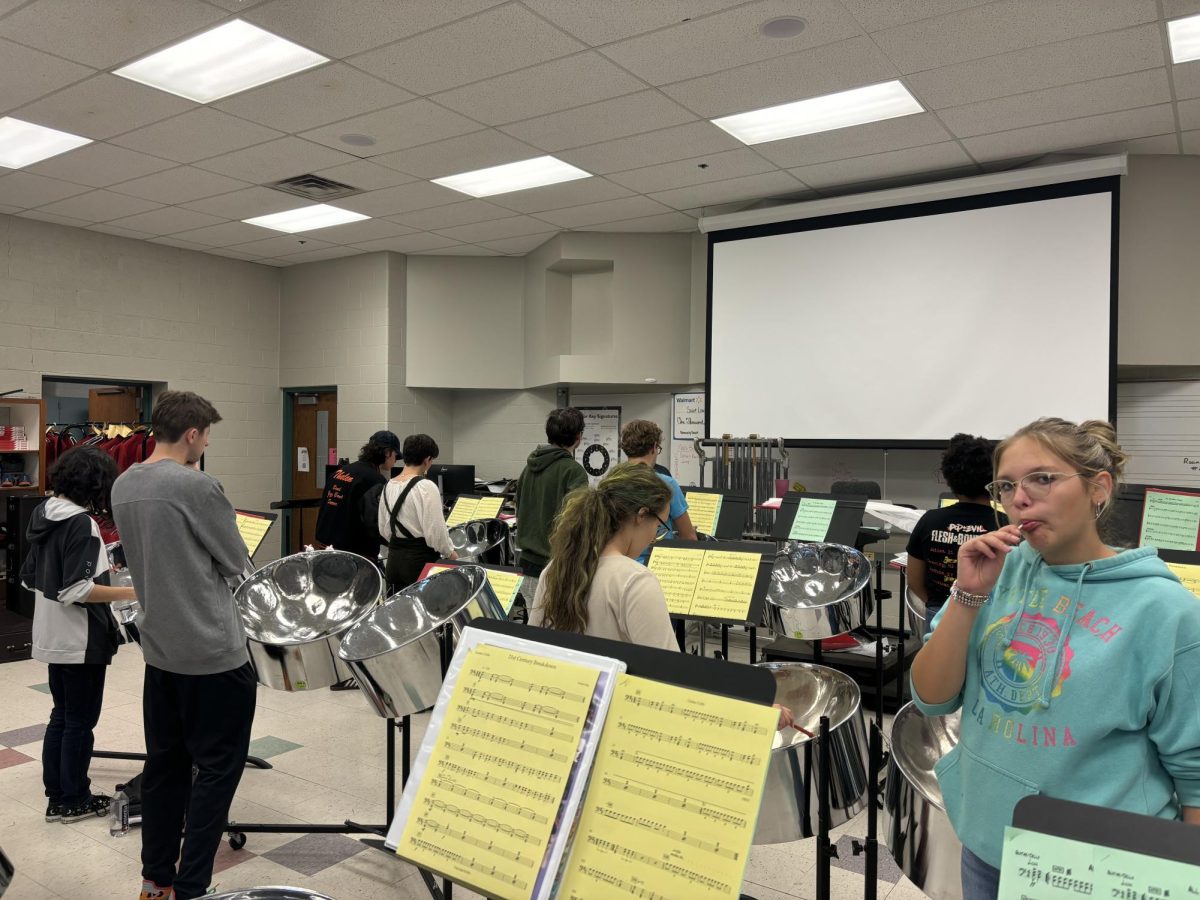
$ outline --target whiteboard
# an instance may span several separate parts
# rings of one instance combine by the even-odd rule
[[[1200,381],[1179,381],[1175,382],[1139,382],[1119,384],[1117,426],[1120,445],[1130,456],[1124,476],[1126,482],[1136,484],[1158,484],[1183,487],[1200,486]]]
[[[686,392],[672,394],[672,410],[670,468],[673,476],[682,487],[699,486],[701,471],[699,458],[693,440],[704,437],[705,409],[705,394],[701,392]]]

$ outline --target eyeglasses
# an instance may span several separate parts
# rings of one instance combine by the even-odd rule
[[[667,522],[662,519],[655,513],[650,513],[658,521],[659,526],[656,532],[655,541],[661,540],[671,533],[671,529]]]
[[[1082,472],[1072,473],[1046,472],[1032,472],[1015,481],[1000,478],[986,485],[986,489],[989,495],[995,502],[1006,504],[1011,501],[1018,486],[1022,488],[1031,500],[1041,500],[1047,496],[1056,483],[1074,477],[1088,477],[1089,473]]]

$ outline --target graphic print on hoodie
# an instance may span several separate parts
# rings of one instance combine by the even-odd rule
[[[983,607],[972,630],[963,692],[943,704],[926,704],[912,691],[917,706],[928,715],[945,715],[962,708],[960,743],[935,766],[947,812],[963,844],[994,867],[1000,864],[1004,825],[1011,825],[1013,808],[1023,796],[1038,794],[1165,818],[1177,818],[1180,805],[1200,807],[1200,604],[1149,547],[1084,564],[1049,566],[1027,542],[1011,552],[987,605]],[[935,630],[945,610],[934,619]]]

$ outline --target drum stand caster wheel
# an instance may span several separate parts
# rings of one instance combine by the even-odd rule
[[[236,832],[229,835],[228,842],[230,847],[235,851],[243,849],[247,842],[247,837],[245,833]]]

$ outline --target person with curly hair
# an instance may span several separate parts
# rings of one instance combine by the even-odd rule
[[[630,463],[645,465],[652,468],[670,489],[670,503],[667,516],[655,537],[656,541],[678,536],[686,540],[697,540],[697,532],[691,521],[686,500],[679,484],[671,475],[658,471],[657,461],[662,449],[662,428],[649,420],[635,419],[626,424],[621,430],[620,447]],[[648,545],[638,557],[638,562],[644,565],[648,562],[650,550]]]
[[[108,603],[138,599],[133,588],[109,585],[109,560],[95,515],[107,514],[118,466],[109,455],[94,447],[77,447],[62,455],[48,472],[51,496],[34,510],[28,529],[30,548],[21,569],[21,583],[35,595],[32,658],[47,664],[53,708],[43,742],[42,761],[44,789],[48,800],[45,821],[73,822],[107,813],[110,797],[92,793],[88,774],[93,748],[93,731],[99,719],[107,668],[122,640]]]

